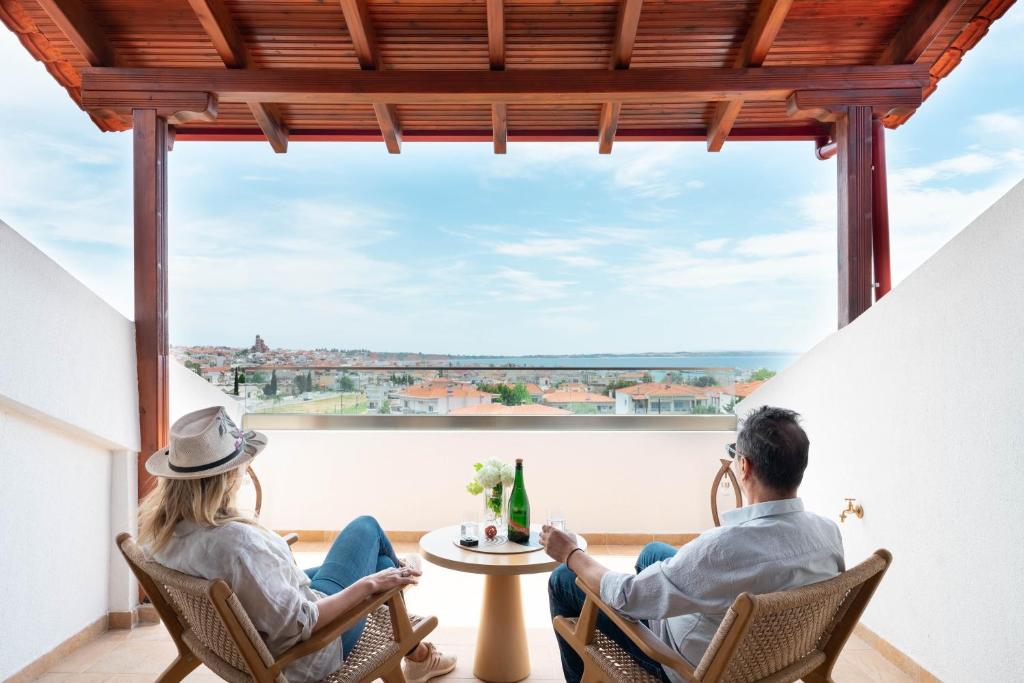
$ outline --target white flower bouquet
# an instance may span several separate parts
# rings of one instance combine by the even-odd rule
[[[492,458],[480,463],[474,463],[475,474],[466,487],[467,491],[472,495],[478,495],[486,490],[490,493],[485,505],[497,515],[502,513],[502,497],[504,488],[513,485],[515,474],[514,467],[497,459]]]

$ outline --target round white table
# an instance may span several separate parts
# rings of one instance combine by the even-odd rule
[[[529,677],[530,665],[519,575],[550,572],[558,566],[543,550],[512,554],[494,554],[475,551],[457,546],[452,540],[459,538],[460,526],[454,525],[429,532],[420,539],[420,548],[424,558],[436,565],[458,571],[485,575],[485,582],[473,672],[478,679],[494,683],[514,683]],[[586,540],[577,534],[577,541],[581,548],[586,548]],[[531,532],[539,532],[541,525],[532,525]]]

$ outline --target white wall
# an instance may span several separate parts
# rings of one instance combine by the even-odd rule
[[[1024,395],[1024,186],[1022,182],[859,319],[827,339],[739,405],[741,415],[764,403],[801,411],[811,442],[811,461],[801,493],[812,507],[838,516],[844,497],[855,497],[864,505],[865,517],[842,525],[848,563],[858,562],[879,546],[894,552],[894,563],[862,621],[938,677],[950,681],[1024,681],[1024,612],[1024,581],[1020,580],[1024,559],[1024,422],[1020,400]]]
[[[172,358],[169,362],[169,420],[171,424],[184,414],[199,409],[216,405],[224,406],[232,419],[241,426],[243,401],[237,400]]]
[[[726,443],[734,440],[732,432],[363,431],[274,431],[268,432],[269,445],[252,463],[264,489],[262,521],[276,529],[338,529],[359,514],[373,514],[389,530],[425,530],[457,522],[467,512],[477,513],[483,502],[464,491],[473,471],[472,464],[492,456],[511,462],[524,457],[526,483],[534,519],[541,522],[553,505],[561,508],[571,527],[579,531],[650,533],[655,532],[697,533],[712,526],[708,494]]]
[[[129,609],[133,589],[126,566],[113,553],[112,530],[134,517],[135,487],[134,457],[139,445],[134,326],[4,223],[0,224],[0,340],[0,619],[0,680],[8,677],[107,613]]]

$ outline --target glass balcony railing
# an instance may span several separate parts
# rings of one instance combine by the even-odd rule
[[[736,402],[744,396],[750,372],[729,368],[683,367],[608,367],[448,365],[354,366],[249,365],[235,367],[208,380],[243,402],[245,415],[268,414],[335,416],[371,416],[484,417],[655,416],[730,415]]]

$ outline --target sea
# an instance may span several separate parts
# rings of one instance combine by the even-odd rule
[[[532,366],[541,367],[651,369],[679,369],[728,368],[747,371],[765,368],[777,372],[782,370],[798,358],[800,354],[776,352],[711,352],[703,353],[652,355],[621,355],[615,354],[578,356],[504,356],[454,357],[449,360],[454,365]]]

